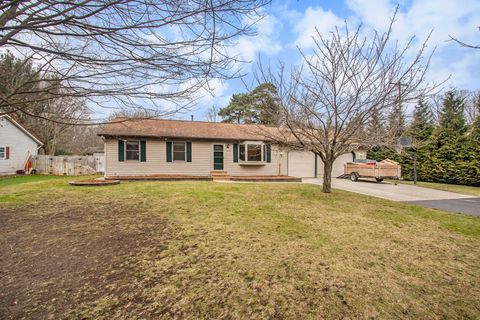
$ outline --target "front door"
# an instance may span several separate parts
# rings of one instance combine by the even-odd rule
[[[213,144],[213,164],[214,162],[213,169],[216,170],[223,170],[224,168],[224,166],[223,161],[224,163],[223,156],[223,145],[219,144],[215,144],[214,146]]]

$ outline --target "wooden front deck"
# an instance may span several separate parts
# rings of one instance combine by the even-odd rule
[[[211,177],[205,176],[178,175],[177,175],[147,175],[143,176],[111,176],[104,178],[107,180],[119,180],[142,181],[186,181],[190,180],[201,181],[211,181],[212,179]]]
[[[222,176],[221,178],[214,176],[202,176],[180,175],[147,175],[143,176],[111,176],[105,177],[105,180],[111,180],[134,181],[213,181],[211,180],[220,181],[227,181],[225,180],[244,182],[301,182],[301,178],[294,177],[281,175],[271,176]]]
[[[236,181],[255,182],[301,182],[301,178],[294,177],[281,175],[276,175],[278,176],[233,176],[229,179],[232,181]]]

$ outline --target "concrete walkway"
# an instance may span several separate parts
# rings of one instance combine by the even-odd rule
[[[339,179],[333,178],[331,187],[361,194],[397,201],[406,202],[426,207],[474,215],[480,215],[480,198],[473,196],[466,195],[450,192],[428,188],[411,185],[400,184],[395,186],[394,184],[385,182],[379,183],[373,181],[361,180],[355,182],[345,179]],[[322,179],[303,179],[303,183],[309,183],[321,185]]]

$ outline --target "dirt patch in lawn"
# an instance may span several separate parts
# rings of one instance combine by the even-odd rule
[[[139,257],[147,250],[160,252],[166,248],[169,240],[174,236],[172,228],[164,219],[143,215],[141,207],[119,207],[114,203],[100,203],[92,206],[80,204],[75,206],[60,202],[49,206],[45,205],[36,208],[46,214],[21,214],[32,210],[32,208],[19,206],[1,210],[0,239],[0,318],[52,318],[95,318],[120,306],[127,308],[135,305],[135,295],[123,293],[138,292],[138,275],[142,273]]]

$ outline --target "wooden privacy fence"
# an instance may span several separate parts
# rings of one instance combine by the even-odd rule
[[[39,155],[35,157],[35,169],[37,173],[51,175],[86,175],[104,172],[105,164],[105,158],[104,154],[96,154],[88,156],[57,156]]]

